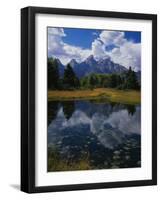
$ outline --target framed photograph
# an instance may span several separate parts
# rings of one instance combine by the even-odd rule
[[[21,10],[21,190],[27,193],[93,189],[138,186],[157,185],[157,16],[153,14],[143,14],[101,11],[66,9],[54,8],[28,7]]]

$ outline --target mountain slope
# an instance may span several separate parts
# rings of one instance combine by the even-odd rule
[[[72,67],[74,71],[79,78],[83,77],[92,73],[98,73],[102,74],[104,73],[108,74],[115,73],[121,73],[125,71],[127,71],[127,69],[123,66],[115,63],[109,58],[102,59],[97,61],[94,59],[93,55],[90,55],[87,59],[80,63],[79,63],[74,59],[72,59],[69,63]],[[65,66],[64,67],[58,58],[57,60],[59,67],[59,71],[61,76],[63,75]]]
[[[79,78],[80,78],[84,76],[89,75],[91,73],[105,73],[109,74],[114,73],[120,73],[128,70],[123,66],[112,62],[110,58],[103,59],[96,61],[93,56],[94,55],[90,55],[86,60],[81,63],[78,63],[73,59],[70,63],[73,69]]]
[[[57,64],[58,62],[59,70],[59,75],[62,77],[64,74],[64,69],[65,67],[58,58],[56,58]]]

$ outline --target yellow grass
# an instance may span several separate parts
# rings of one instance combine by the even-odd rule
[[[63,160],[61,159],[59,154],[57,150],[55,149],[48,149],[48,171],[52,172],[53,171],[64,171],[81,170],[87,170],[92,169],[92,166],[90,165],[89,158],[89,153],[85,154],[87,155],[81,156],[80,160],[76,161],[68,160],[68,158],[65,159],[67,160]]]
[[[82,100],[102,100],[112,102],[130,104],[139,104],[141,100],[141,98],[140,91],[130,90],[120,90],[108,88],[95,88],[97,89],[89,90],[83,90],[65,91],[56,90],[54,91],[48,91],[48,99],[49,101],[56,100]]]

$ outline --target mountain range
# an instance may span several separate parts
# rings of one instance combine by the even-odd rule
[[[74,59],[72,59],[69,63],[78,77],[81,78],[90,74],[93,73],[105,74],[120,73],[127,71],[127,68],[119,64],[113,62],[109,57],[104,59],[96,60],[95,59],[93,55],[90,55],[88,58],[83,61],[84,62],[79,63]],[[57,57],[57,64],[58,62],[60,76],[63,76],[65,67]]]

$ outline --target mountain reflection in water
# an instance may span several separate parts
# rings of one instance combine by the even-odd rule
[[[141,160],[141,145],[140,147],[141,137],[140,133],[141,127],[141,106],[125,105],[121,104],[99,103],[88,101],[53,101],[48,103],[48,163],[48,171],[60,171],[84,169],[99,169],[122,168],[140,167],[141,165],[140,158]],[[81,168],[77,167],[71,167],[73,163],[79,163],[83,157],[88,158],[88,167]],[[58,166],[51,166],[52,161],[56,163],[58,155],[61,161],[68,164],[69,168],[65,167],[60,167],[60,161]],[[58,152],[52,154],[52,150]]]

